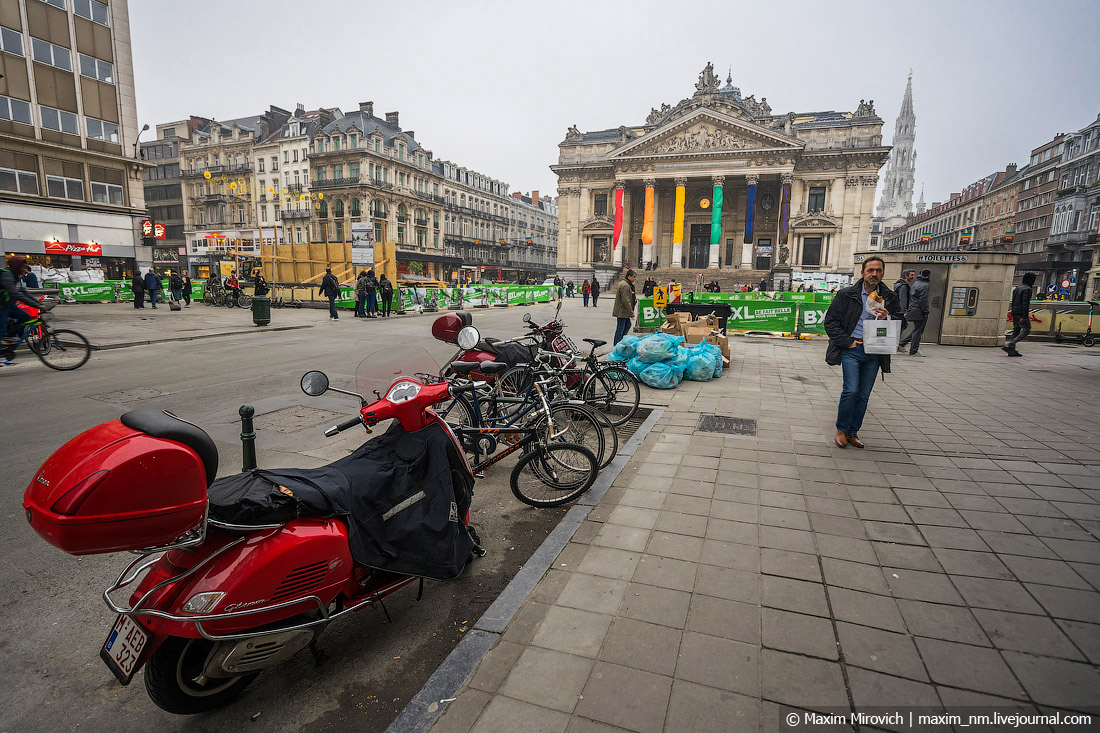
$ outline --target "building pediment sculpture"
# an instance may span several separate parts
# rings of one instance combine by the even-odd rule
[[[720,82],[718,78],[714,73],[713,64],[709,61],[699,76],[699,79],[695,86],[697,93],[709,94],[719,92]]]
[[[853,115],[854,118],[876,117],[877,115],[874,109],[874,100],[865,103],[865,102],[862,98]]]
[[[620,137],[620,144],[624,144],[635,138],[634,132],[624,125],[619,127],[617,131]]]
[[[575,124],[568,128],[565,138],[566,141],[578,141],[582,139],[582,135]]]
[[[799,211],[796,214],[792,215],[790,220],[792,228],[812,228],[816,229],[825,228],[839,228],[842,223],[841,219],[833,215],[832,212],[822,211],[805,212]]]
[[[614,221],[609,216],[597,215],[584,220],[581,224],[581,229],[586,231],[599,230],[612,230],[614,226]]]

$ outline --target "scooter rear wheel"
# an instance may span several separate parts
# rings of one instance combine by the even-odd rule
[[[1093,347],[1096,341],[1094,337],[1090,336],[1083,337],[1082,344],[1086,347]]]
[[[230,678],[205,678],[202,673],[210,656],[215,650],[215,644],[207,640],[176,637],[169,637],[154,653],[147,663],[144,676],[148,695],[157,706],[168,712],[176,714],[193,714],[207,711],[228,703],[240,695],[259,673],[253,673]]]

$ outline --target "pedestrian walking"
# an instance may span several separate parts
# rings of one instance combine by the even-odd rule
[[[257,270],[253,276],[254,290],[254,297],[266,296],[269,291],[269,285],[261,271]]]
[[[626,272],[625,278],[617,285],[612,315],[616,318],[617,322],[613,345],[617,345],[630,330],[632,318],[637,300],[634,284],[636,277],[635,271],[631,269]]]
[[[378,285],[378,281],[372,268],[367,274],[366,283],[367,302],[366,307],[366,313],[369,318],[374,318],[378,317],[378,297],[377,293]]]
[[[183,291],[184,307],[189,309],[191,302],[193,284],[189,273],[184,272],[182,277],[183,283]]]
[[[897,296],[881,281],[885,270],[884,260],[873,254],[862,262],[862,277],[854,285],[842,289],[836,294],[825,315],[824,327],[829,339],[826,355],[826,364],[842,367],[843,380],[836,425],[835,443],[840,449],[850,445],[862,449],[865,445],[858,436],[864,419],[870,395],[879,370],[885,374],[890,372],[890,355],[866,354],[863,345],[864,322],[871,319],[902,318]]]
[[[901,277],[894,283],[893,290],[898,297],[899,301],[899,306],[902,312],[907,314],[910,304],[911,286],[916,276],[916,271],[912,269],[907,269],[902,272]],[[900,331],[904,332],[907,326],[907,317],[903,317]]]
[[[157,297],[163,286],[160,276],[151,268],[147,272],[144,279],[145,289],[148,293],[149,300],[152,308],[156,308]]]
[[[134,298],[134,309],[144,309],[145,291],[145,282],[139,270],[135,270],[132,275],[131,280],[131,287]]]
[[[766,278],[762,278],[759,284],[759,292],[765,292],[768,288],[768,284]]]
[[[592,302],[593,308],[598,307],[598,300],[600,293],[600,285],[598,279],[594,277],[592,283],[591,290]]]
[[[336,278],[331,272],[331,268],[326,268],[326,273],[320,284],[319,293],[323,296],[328,298],[329,302],[329,306],[330,320],[337,320],[339,317],[336,308],[335,301],[339,294],[339,284]]]
[[[386,275],[382,274],[379,280],[379,290],[381,297],[381,313],[382,317],[388,317],[391,315],[394,290],[393,285]]]
[[[591,287],[589,280],[585,279],[582,285],[582,290],[583,306],[588,308],[590,295]]]
[[[177,304],[182,301],[184,284],[183,280],[175,270],[169,270],[169,288],[171,292],[172,298]]]
[[[1016,348],[1016,344],[1025,339],[1029,334],[1031,329],[1030,316],[1030,305],[1034,284],[1036,277],[1035,273],[1030,272],[1023,274],[1022,283],[1013,290],[1010,309],[1013,322],[1013,330],[1002,349],[1011,357],[1017,357],[1022,356]]]
[[[903,353],[908,345],[909,355],[921,357],[926,356],[919,352],[920,340],[927,323],[930,307],[929,300],[931,271],[926,269],[919,274],[910,286],[909,303],[905,316],[912,327],[909,333],[900,341],[898,351]]]
[[[643,284],[642,293],[643,297],[647,298],[652,297],[655,284],[653,278],[648,276]]]
[[[361,270],[356,279],[355,290],[356,300],[356,304],[354,313],[354,317],[359,318],[363,318],[367,317],[365,308],[367,299],[366,286],[366,281],[367,271]]]

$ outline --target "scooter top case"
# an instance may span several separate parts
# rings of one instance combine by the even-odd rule
[[[463,328],[472,324],[472,315],[464,310],[452,313],[447,313],[435,319],[432,326],[432,334],[435,339],[451,344],[457,344],[458,333]]]
[[[29,523],[42,538],[70,554],[81,555],[154,548],[169,544],[203,523],[207,505],[207,489],[217,473],[218,457],[215,445],[204,431],[165,412],[154,410],[136,410],[80,433],[57,450],[38,470],[25,491],[24,506]]]

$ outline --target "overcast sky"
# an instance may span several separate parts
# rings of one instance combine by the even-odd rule
[[[513,191],[556,193],[556,178],[550,170],[569,124],[585,131],[641,124],[652,107],[689,97],[702,67],[710,60],[724,83],[728,68],[744,96],[767,97],[774,114],[829,110],[854,111],[860,99],[873,99],[889,142],[910,66],[914,69],[917,165],[915,199],[924,185],[929,204],[1010,163],[1026,164],[1030,151],[1060,132],[1083,128],[1100,114],[1100,76],[1094,41],[1100,25],[1100,2],[1093,0],[903,2],[839,0],[807,2],[677,2],[642,0],[627,2],[363,2],[336,0],[242,2],[129,0],[139,121],[153,125],[194,115],[224,119],[259,114],[273,104],[292,111],[297,103],[354,110],[360,101],[374,101],[376,115],[400,110],[400,124],[436,155],[508,183]]]

